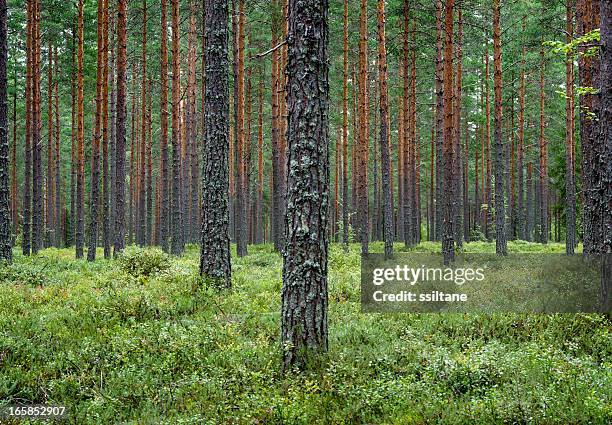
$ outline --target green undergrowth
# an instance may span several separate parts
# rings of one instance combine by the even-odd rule
[[[202,286],[198,274],[198,248],[190,245],[182,258],[169,257],[157,250],[130,248],[121,260],[74,261],[74,250],[46,249],[35,258],[25,258],[15,251],[15,264],[0,268],[0,401],[10,403],[64,404],[69,408],[69,423],[266,424],[311,424],[532,423],[555,424],[582,423],[605,424],[612,422],[612,339],[609,320],[600,315],[361,314],[359,305],[360,247],[352,244],[348,254],[337,244],[331,248],[329,267],[329,352],[315,369],[300,373],[280,374],[279,316],[282,260],[269,245],[249,248],[249,256],[233,259],[233,290],[220,292]],[[564,245],[510,242],[509,252],[564,252]],[[478,242],[463,246],[466,252],[494,252],[494,243]],[[440,245],[426,242],[410,250],[439,253]],[[382,252],[382,243],[372,243],[371,251]],[[395,250],[406,250],[399,243]]]

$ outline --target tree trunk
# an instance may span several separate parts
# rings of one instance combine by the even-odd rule
[[[127,18],[127,0],[118,0],[117,35],[117,93],[116,106],[117,110],[116,127],[116,162],[115,166],[116,176],[115,180],[116,186],[114,194],[116,207],[115,210],[115,230],[114,255],[117,256],[123,249],[125,245],[125,159],[126,133],[126,40]]]
[[[181,182],[181,152],[180,119],[180,102],[181,98],[180,79],[180,50],[179,46],[180,36],[179,20],[180,4],[179,0],[172,0],[172,155],[172,214],[171,225],[172,231],[171,252],[175,255],[180,255],[184,249],[184,244],[182,228],[183,224]]]
[[[486,209],[484,212],[484,233],[487,240],[491,240],[492,205],[493,201],[492,196],[492,166],[491,155],[490,102],[490,92],[489,85],[490,65],[489,52],[488,35],[484,34],[487,38],[485,56],[485,137],[484,141],[485,151],[485,155],[483,158],[483,171],[485,171],[484,162],[486,158],[486,174],[485,183],[483,186],[484,192],[484,202],[486,205]]]
[[[55,145],[53,163],[54,171],[54,196],[55,196],[53,208],[54,208],[55,224],[55,236],[54,243],[55,247],[60,248],[62,241],[62,222],[61,218],[62,214],[61,197],[61,156],[60,133],[60,122],[59,99],[59,61],[55,60],[55,69],[54,71],[56,75],[54,86],[55,114]],[[57,59],[57,49],[55,49],[55,56]]]
[[[328,27],[327,22],[328,0],[291,0],[289,7],[288,68],[288,107],[289,169],[288,175],[286,248],[284,254],[281,319],[281,338],[283,346],[283,369],[308,366],[311,355],[328,350],[327,316],[328,299],[327,295],[328,247],[327,227],[329,171],[328,144],[328,68],[327,55]]]
[[[42,171],[42,154],[41,131],[42,124],[41,111],[40,68],[41,54],[40,16],[39,1],[35,0],[33,7],[34,12],[33,16],[34,20],[33,31],[33,90],[32,155],[32,174],[33,178],[32,195],[33,200],[32,209],[32,253],[36,254],[41,247],[43,239],[44,225],[44,189]]]
[[[85,190],[84,167],[85,163],[84,140],[84,99],[83,72],[84,60],[83,56],[84,44],[83,17],[83,0],[79,0],[78,3],[77,33],[78,42],[77,53],[77,176],[76,199],[76,258],[82,258],[84,245],[84,228]]]
[[[31,249],[31,162],[32,152],[31,148],[32,124],[33,119],[32,114],[32,56],[33,47],[32,42],[33,34],[32,15],[33,1],[29,0],[26,2],[27,8],[26,45],[26,53],[27,57],[26,62],[25,101],[26,106],[25,129],[24,162],[24,187],[23,200],[22,253],[27,256],[30,255]]]
[[[603,312],[610,312],[612,305],[611,287],[612,269],[611,259],[612,247],[612,212],[610,208],[612,201],[612,82],[609,77],[612,73],[612,4],[606,0],[601,0],[601,25],[600,78],[600,131],[598,137],[599,162],[602,167],[602,179],[599,183],[597,193],[602,215],[602,223],[601,230],[603,243],[601,253],[605,254],[602,267],[601,291]]]
[[[214,284],[228,288],[231,286],[231,272],[229,242],[229,222],[228,199],[229,182],[228,169],[229,125],[229,83],[228,74],[229,70],[228,49],[228,11],[227,0],[205,0],[205,23],[206,39],[205,58],[207,82],[205,96],[206,109],[205,114],[204,164],[203,183],[202,236],[200,262],[200,274],[206,279],[212,280]]]
[[[566,201],[566,253],[569,255],[573,254],[576,244],[576,206],[574,160],[573,156],[574,150],[574,62],[573,53],[568,52],[566,60],[566,156],[566,173],[565,177]],[[566,23],[567,43],[571,43],[573,39],[573,0],[567,0],[566,7]]]
[[[348,0],[344,0],[343,25],[343,95],[343,105],[342,114],[343,118],[342,131],[343,154],[342,177],[342,195],[343,209],[342,213],[343,233],[343,244],[345,252],[348,252],[349,236],[349,207],[348,184]]]
[[[103,54],[102,61],[103,68],[102,89],[102,153],[103,157],[102,164],[102,186],[103,198],[102,207],[103,211],[102,215],[104,259],[109,259],[111,255],[110,211],[111,194],[109,190],[111,181],[110,175],[109,154],[108,101],[109,69],[108,53],[109,45],[109,5],[110,1],[106,0],[104,5],[103,40]]]
[[[442,203],[443,197],[443,171],[444,162],[443,153],[444,131],[444,83],[443,78],[444,66],[443,45],[444,41],[443,28],[443,7],[442,0],[436,0],[436,60],[435,75],[436,79],[435,83],[436,97],[436,199],[435,236],[435,240],[441,240],[443,209]]]
[[[442,251],[445,265],[449,265],[454,259],[453,208],[453,182],[455,178],[453,174],[454,148],[453,105],[453,18],[454,0],[446,0],[445,27],[444,60],[444,176],[443,222],[442,237]]]
[[[262,65],[258,93],[258,129],[257,144],[258,166],[257,191],[255,202],[255,244],[261,244],[264,242],[264,202],[263,198],[264,184],[263,138],[263,120],[264,86],[264,68]]]
[[[393,223],[392,200],[391,162],[389,149],[390,141],[388,125],[389,120],[388,113],[387,61],[386,56],[385,13],[385,0],[378,0],[378,53],[380,104],[380,145],[383,200],[383,230],[384,250],[385,258],[390,259],[393,255]]]
[[[463,190],[462,177],[463,171],[461,150],[461,137],[462,89],[463,31],[463,20],[462,13],[463,3],[457,5],[458,22],[456,54],[457,58],[457,65],[456,72],[457,74],[454,125],[455,131],[455,145],[454,150],[455,154],[454,169],[455,182],[454,209],[454,228],[455,242],[459,248],[462,246],[463,238],[463,221],[466,217],[462,217],[463,207]]]
[[[141,246],[146,245],[146,219],[147,215],[146,206],[146,173],[145,169],[146,157],[147,133],[147,64],[146,56],[147,54],[147,1],[143,0],[142,19],[142,33],[141,90],[141,130],[139,150],[138,154],[139,156],[138,179],[139,183],[138,192],[138,204],[139,220],[137,224],[138,228],[138,238],[137,243]]]
[[[544,70],[545,66],[544,59],[544,49],[542,44],[540,52],[541,61],[540,68],[540,116],[539,155],[539,164],[540,168],[539,173],[540,182],[539,185],[540,203],[539,207],[540,211],[540,242],[544,244],[548,242],[548,183],[547,160],[547,142],[545,138],[544,95],[544,87],[545,82],[544,75]]]
[[[525,96],[526,86],[525,88],[526,48],[523,43],[521,58],[520,84],[519,95],[519,114],[518,133],[519,139],[518,143],[517,164],[517,228],[518,238],[522,240],[526,240],[526,215],[524,201],[524,167],[525,119]],[[526,20],[526,16],[522,17],[522,34],[525,35]]]
[[[100,172],[100,151],[101,129],[102,107],[103,76],[104,68],[103,61],[104,39],[104,11],[105,7],[104,0],[98,1],[97,20],[97,60],[95,110],[95,120],[92,144],[91,178],[90,183],[90,207],[89,246],[87,256],[87,261],[94,261],[96,257],[96,251],[98,235],[99,188]]]
[[[236,93],[237,97],[236,132],[237,148],[236,152],[237,158],[237,197],[236,220],[236,241],[237,255],[240,257],[247,255],[248,232],[247,225],[247,182],[245,162],[245,98],[245,68],[244,53],[245,47],[244,42],[245,34],[244,27],[245,25],[244,0],[238,0],[239,4],[238,19],[237,50],[237,81],[235,82],[237,89]]]
[[[9,155],[8,128],[7,80],[8,39],[7,14],[7,7],[6,0],[0,0],[0,261],[8,262],[12,262],[12,245],[9,182],[9,165],[8,161]]]
[[[160,164],[159,168],[161,185],[160,190],[161,207],[160,210],[160,245],[165,252],[169,252],[169,233],[170,211],[169,203],[170,191],[168,171],[168,164],[169,160],[168,155],[168,63],[167,38],[166,0],[161,0],[161,38],[160,42],[161,62],[161,78],[160,121]]]
[[[507,255],[507,245],[505,227],[504,185],[503,140],[502,128],[503,124],[502,107],[503,102],[502,93],[502,63],[501,40],[500,9],[500,0],[493,0],[493,31],[494,53],[494,133],[496,153],[495,164],[495,208],[496,230],[496,253],[499,255]]]
[[[53,93],[53,65],[54,59],[52,46],[49,42],[48,51],[47,80],[47,158],[45,184],[45,232],[44,245],[46,249],[51,246],[54,239],[53,234],[55,229],[54,218],[54,210],[53,205],[54,198],[53,194],[54,186],[54,163],[53,159],[54,155],[54,140]]]
[[[367,43],[368,39],[367,28],[367,0],[361,0],[359,48],[359,156],[358,154],[359,179],[357,187],[358,193],[359,227],[359,232],[361,244],[361,251],[362,255],[367,256],[369,251],[369,222],[368,171],[368,157],[369,143],[368,114],[369,110],[367,88]]]

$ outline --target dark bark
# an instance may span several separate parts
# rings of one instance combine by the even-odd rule
[[[103,43],[103,77],[102,86],[103,90],[102,95],[102,152],[103,156],[102,167],[103,174],[102,181],[103,202],[102,203],[103,215],[102,219],[103,233],[103,244],[104,258],[107,259],[111,257],[111,221],[110,206],[111,200],[110,185],[111,183],[109,157],[110,153],[109,148],[108,107],[109,63],[108,59],[109,39],[109,5],[110,1],[106,0],[104,8],[104,21],[103,26],[104,30]]]
[[[238,0],[239,5],[238,16],[237,51],[237,78],[235,81],[237,101],[236,122],[236,152],[237,182],[236,215],[235,231],[237,254],[240,257],[247,255],[248,232],[247,225],[247,216],[248,212],[247,201],[248,192],[247,181],[247,170],[245,164],[246,155],[245,146],[245,82],[244,43],[245,33],[244,29],[245,23],[244,0]]]
[[[358,199],[359,233],[359,239],[361,243],[361,251],[362,255],[367,255],[369,251],[369,207],[368,184],[368,153],[369,149],[368,106],[367,79],[367,43],[368,39],[367,24],[367,0],[361,0],[359,47],[359,100],[358,104],[359,118],[359,145],[357,165],[359,169],[359,177],[357,185]]]
[[[518,238],[522,240],[526,240],[526,215],[524,201],[525,184],[524,181],[524,166],[525,116],[525,87],[526,49],[523,45],[521,56],[520,86],[519,93],[519,112],[518,135],[519,139],[518,143],[517,162],[517,224],[516,222]],[[522,33],[525,34],[526,18],[524,15],[522,21]]]
[[[566,253],[569,255],[573,254],[576,244],[576,200],[575,187],[574,154],[574,58],[572,53],[568,52],[566,60],[566,151],[565,157],[566,161],[565,185],[566,195]],[[573,39],[573,1],[567,0],[566,9],[566,22],[567,42],[571,43]]]
[[[125,245],[125,159],[126,133],[126,39],[127,17],[127,0],[118,0],[117,35],[117,93],[116,106],[117,110],[116,127],[116,157],[115,170],[116,174],[115,183],[115,230],[114,255],[117,256],[123,249]]]
[[[8,123],[7,82],[8,37],[7,24],[7,7],[6,0],[0,0],[0,261],[12,262],[12,254],[11,219],[9,188],[9,156]]]
[[[328,26],[327,22],[328,0],[291,0],[289,6],[288,73],[288,116],[289,160],[286,232],[287,242],[284,255],[281,322],[281,339],[283,346],[283,369],[308,366],[311,355],[328,350],[327,314],[328,301],[327,290],[328,249],[327,222],[329,190],[328,125],[328,63],[327,59]]]
[[[103,79],[104,67],[103,61],[104,39],[104,1],[99,1],[97,13],[97,60],[95,110],[95,118],[94,131],[92,143],[91,177],[90,184],[90,209],[89,244],[87,256],[87,261],[94,261],[96,257],[96,250],[98,238],[99,185],[100,179],[100,144],[102,135],[101,131]]]
[[[463,209],[463,182],[462,173],[463,175],[461,140],[462,133],[461,128],[462,100],[462,78],[463,42],[463,30],[462,3],[458,3],[457,8],[458,21],[456,55],[457,57],[457,68],[456,91],[454,123],[455,133],[455,146],[454,148],[455,156],[453,172],[455,178],[454,211],[454,218],[453,222],[454,228],[455,242],[459,248],[462,246],[463,238],[463,223],[464,217],[462,217]]]
[[[496,156],[495,161],[495,208],[496,230],[496,253],[499,255],[507,255],[507,244],[505,228],[506,221],[504,199],[504,164],[503,162],[504,152],[502,128],[503,124],[502,107],[502,63],[501,40],[500,9],[500,0],[493,0],[493,30],[494,52],[494,132]]]
[[[393,255],[393,226],[391,166],[389,147],[389,133],[388,124],[389,120],[388,113],[387,61],[386,56],[385,15],[385,0],[378,0],[378,53],[380,104],[380,142],[382,183],[383,201],[383,234],[385,258],[391,258]]]
[[[525,211],[526,219],[525,236],[525,240],[529,241],[533,240],[533,236],[535,221],[534,200],[534,196],[536,192],[534,189],[535,184],[533,178],[533,165],[530,161],[527,165],[526,188],[526,200]]]
[[[441,236],[443,215],[443,208],[442,204],[443,194],[444,160],[443,156],[444,128],[444,88],[443,77],[444,67],[443,44],[443,7],[442,0],[436,0],[436,55],[435,78],[436,104],[436,185],[435,208],[435,240],[441,240]]]
[[[180,115],[180,101],[181,97],[180,86],[180,50],[179,46],[180,36],[179,19],[180,5],[178,0],[172,0],[172,112],[172,205],[171,212],[172,216],[171,223],[172,234],[171,247],[171,254],[180,255],[184,249],[183,228],[182,200],[181,173],[181,137],[179,125]]]
[[[610,1],[601,0],[601,25],[600,76],[600,125],[598,137],[598,144],[599,162],[602,167],[601,173],[602,178],[598,185],[597,196],[599,201],[598,206],[601,210],[602,218],[601,224],[602,244],[600,253],[605,254],[602,265],[601,291],[602,299],[602,311],[610,312],[612,305],[612,254],[612,210],[610,206],[612,202],[612,81],[609,77],[612,73],[612,5]]]
[[[54,239],[53,233],[55,229],[54,216],[54,198],[53,194],[54,186],[54,163],[53,159],[54,155],[53,102],[53,62],[54,62],[52,45],[49,42],[48,49],[47,78],[47,157],[45,183],[45,227],[44,244],[45,248],[50,247]]]
[[[26,62],[25,100],[26,106],[25,129],[24,160],[24,182],[23,205],[22,248],[23,255],[30,255],[31,249],[31,160],[32,152],[31,148],[32,124],[32,35],[32,1],[27,1],[26,52],[27,57]],[[74,30],[73,32],[73,41],[74,39]]]
[[[39,2],[35,0],[33,5],[34,11],[33,16],[34,20],[33,31],[33,70],[32,74],[33,80],[33,106],[32,139],[32,238],[31,242],[32,246],[32,253],[35,255],[42,246],[42,240],[44,229],[44,189],[42,171],[42,154],[41,131],[42,122],[41,115],[41,107],[40,70],[41,52],[40,45],[41,41],[40,30],[40,17]]]
[[[227,0],[205,0],[205,25],[206,37],[205,60],[207,81],[205,95],[206,108],[205,113],[204,163],[203,182],[202,236],[200,262],[200,274],[206,279],[212,280],[214,284],[227,288],[231,287],[231,272],[229,242],[229,221],[228,198],[229,182],[228,167],[229,129],[229,94],[228,25],[228,11]]]
[[[545,66],[544,59],[544,48],[541,47],[540,55],[542,63],[540,69],[540,124],[539,147],[539,193],[540,229],[539,234],[540,238],[540,242],[544,244],[548,242],[548,181],[547,158],[547,141],[545,138],[545,117],[544,113],[545,85],[544,70]]]
[[[348,252],[349,236],[349,211],[348,178],[348,0],[344,0],[343,23],[343,109],[342,113],[343,117],[342,142],[343,155],[342,176],[342,202],[343,244],[345,252]]]
[[[444,60],[444,163],[444,186],[442,234],[442,252],[445,266],[454,261],[454,242],[453,209],[453,188],[455,177],[453,174],[453,165],[455,157],[454,148],[455,147],[453,121],[453,70],[453,18],[454,0],[446,0],[445,27]]]
[[[160,213],[160,245],[165,252],[169,252],[169,247],[170,199],[170,192],[168,164],[169,163],[168,146],[168,63],[167,38],[166,0],[161,0],[161,46],[160,50],[161,54],[161,78],[160,121],[161,132],[160,137],[160,198],[161,202]]]
[[[255,233],[255,243],[260,244],[264,242],[264,202],[263,198],[264,184],[264,172],[263,149],[263,126],[264,80],[264,68],[262,65],[258,93],[258,127],[257,146],[258,166],[257,191],[255,199],[254,217]]]
[[[84,78],[83,74],[84,58],[84,33],[83,26],[84,12],[83,0],[79,0],[78,5],[77,32],[78,45],[77,50],[77,150],[77,171],[76,194],[76,258],[83,258],[83,253],[85,232],[84,231],[85,187],[84,168],[85,157],[84,146]]]
[[[59,99],[59,64],[56,59],[55,66],[55,72],[56,76],[54,85],[55,107],[55,154],[53,159],[54,161],[54,195],[55,197],[54,201],[55,231],[55,235],[54,246],[60,249],[63,237],[61,215],[62,217],[61,192],[61,157],[60,134],[60,122]],[[55,55],[57,58],[57,49],[55,49]]]

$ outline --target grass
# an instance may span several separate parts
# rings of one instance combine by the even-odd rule
[[[310,424],[383,423],[388,424],[455,423],[580,423],[609,424],[612,420],[612,337],[609,320],[600,315],[574,314],[555,315],[497,314],[361,314],[359,302],[359,246],[353,244],[348,255],[338,246],[331,247],[329,285],[329,352],[315,369],[302,373],[280,374],[279,319],[282,260],[269,246],[250,247],[247,258],[233,258],[233,290],[220,293],[200,286],[197,271],[199,250],[191,245],[183,258],[167,258],[158,252],[131,250],[130,256],[160,263],[144,270],[127,261],[101,260],[92,263],[74,260],[74,250],[47,249],[34,258],[25,258],[15,251],[15,264],[0,269],[0,401],[7,402],[62,404],[68,407],[71,423],[169,423]],[[510,252],[565,252],[562,244],[509,243]],[[465,246],[467,252],[494,252],[494,244],[478,242]],[[424,243],[414,250],[440,252],[438,244]],[[372,243],[371,250],[382,253],[382,243]]]

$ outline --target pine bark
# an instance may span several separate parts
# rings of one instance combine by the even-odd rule
[[[505,227],[506,221],[504,199],[504,164],[503,159],[504,155],[503,136],[503,123],[502,106],[503,102],[502,93],[502,63],[501,40],[500,7],[500,0],[493,0],[493,31],[494,53],[494,133],[496,154],[495,163],[495,208],[496,230],[496,253],[499,255],[507,255],[507,244]]]
[[[83,29],[84,9],[83,0],[78,0],[77,35],[78,42],[77,53],[77,153],[77,171],[76,194],[76,258],[83,258],[84,238],[85,236],[84,231],[85,187],[84,168],[85,162],[84,139],[84,78],[83,74],[84,58],[84,33]]]
[[[87,256],[87,261],[94,261],[96,257],[96,251],[98,235],[99,188],[100,174],[100,154],[101,136],[102,106],[103,78],[104,68],[103,61],[104,39],[104,16],[105,4],[104,0],[98,1],[97,20],[97,58],[96,87],[94,129],[92,144],[91,171],[90,190],[90,203],[89,246]]]
[[[171,252],[175,255],[180,255],[184,249],[184,244],[182,226],[183,227],[181,173],[181,148],[180,117],[180,102],[181,98],[180,79],[180,50],[179,46],[180,38],[179,18],[180,8],[180,4],[179,0],[172,0],[172,107],[172,209],[171,229],[172,229]]]
[[[540,214],[539,232],[540,242],[544,244],[548,242],[548,181],[547,158],[547,142],[545,138],[545,116],[544,112],[545,96],[545,85],[544,70],[545,66],[544,59],[544,49],[542,45],[540,52],[541,61],[540,74],[540,123],[539,146],[539,198],[540,202],[539,206]]]
[[[247,180],[245,162],[246,157],[245,146],[245,61],[244,53],[245,21],[244,4],[245,0],[238,0],[239,4],[238,19],[237,50],[237,79],[236,83],[237,107],[236,122],[237,138],[237,148],[236,152],[237,158],[237,197],[236,220],[236,241],[237,255],[240,257],[247,255],[248,232],[247,223]]]
[[[264,242],[264,200],[263,196],[264,192],[264,171],[263,148],[263,118],[264,96],[264,69],[262,66],[258,92],[258,123],[257,146],[258,169],[257,180],[257,192],[255,200],[255,240],[255,244],[260,244]]]
[[[26,62],[25,101],[26,106],[25,129],[24,160],[24,182],[23,205],[22,246],[22,254],[28,256],[31,252],[31,166],[32,152],[31,148],[32,138],[32,124],[33,120],[32,113],[32,58],[33,44],[32,46],[33,30],[32,18],[33,0],[26,1],[27,13],[26,36],[26,53],[27,57]]]
[[[53,46],[49,42],[48,49],[47,80],[47,156],[45,186],[45,231],[44,244],[45,248],[51,247],[54,237],[53,233],[55,229],[54,216],[54,198],[53,194],[54,188],[54,163],[53,159],[54,155],[54,127],[53,104],[53,64],[54,60],[53,53]]]
[[[288,67],[288,115],[289,161],[287,207],[286,248],[284,254],[281,320],[281,338],[283,346],[283,370],[308,365],[312,355],[328,350],[327,312],[328,302],[327,290],[328,252],[327,222],[329,190],[328,126],[328,65],[327,58],[328,26],[327,22],[328,0],[290,0],[289,8]]]
[[[576,196],[575,192],[574,151],[574,73],[573,54],[568,52],[566,61],[566,147],[565,157],[566,161],[565,185],[566,195],[566,254],[573,255],[576,244]],[[567,0],[566,7],[566,23],[567,43],[571,43],[573,39],[573,0]]]
[[[454,261],[453,192],[452,192],[454,179],[453,170],[454,153],[453,102],[453,20],[454,0],[446,0],[444,58],[444,155],[444,189],[443,208],[442,249],[444,264],[447,265]]]
[[[342,101],[342,148],[343,152],[342,177],[342,212],[343,234],[343,243],[344,251],[348,253],[349,235],[349,211],[348,178],[348,71],[348,4],[348,0],[344,0],[343,5],[343,76]]]
[[[518,239],[527,240],[526,229],[526,215],[524,201],[525,184],[524,181],[524,161],[525,157],[524,153],[525,149],[525,103],[526,81],[525,77],[526,59],[526,48],[523,43],[521,55],[520,76],[519,101],[518,143],[517,162],[517,227]],[[525,35],[526,20],[526,16],[522,17],[522,34]]]
[[[169,161],[168,148],[168,67],[167,34],[166,0],[161,0],[161,35],[160,46],[161,62],[161,74],[160,78],[161,84],[160,115],[160,167],[159,165],[161,187],[160,192],[161,205],[160,212],[160,245],[165,252],[169,252],[170,246],[169,240],[170,206],[170,195],[169,174],[168,165]]]
[[[368,39],[367,24],[367,0],[361,0],[360,17],[359,58],[359,151],[358,159],[359,177],[357,188],[358,192],[359,234],[361,245],[361,251],[362,255],[367,256],[369,252],[369,214],[368,179],[368,162],[369,140],[368,117],[369,108],[368,104],[367,81],[367,69],[368,65],[367,52],[367,43]]]
[[[114,255],[117,256],[123,249],[125,245],[125,160],[126,134],[126,59],[126,40],[127,18],[127,0],[118,0],[117,31],[117,91],[116,106],[117,110],[116,125],[116,158],[115,170],[116,174],[115,181],[115,228]]]
[[[436,175],[435,236],[435,240],[441,240],[443,213],[443,182],[444,172],[443,168],[444,164],[443,152],[444,132],[444,83],[443,79],[444,65],[443,45],[444,41],[443,28],[443,5],[442,0],[436,0],[436,64],[435,68],[436,114]]]
[[[391,162],[389,149],[390,141],[388,124],[389,120],[388,102],[387,69],[386,38],[385,27],[386,20],[385,15],[385,0],[378,0],[378,53],[380,108],[380,142],[381,162],[383,210],[383,230],[384,250],[385,258],[391,258],[393,255],[393,222],[392,199]]]
[[[33,104],[32,139],[32,241],[32,253],[36,254],[42,246],[44,227],[44,188],[42,172],[42,153],[41,130],[42,126],[41,111],[40,66],[41,58],[40,14],[39,2],[35,0],[33,6],[33,59],[32,63],[33,67],[32,75],[33,79],[33,93],[32,100]]]
[[[12,262],[11,208],[10,210],[9,175],[9,162],[8,119],[7,84],[8,37],[7,14],[7,5],[6,0],[0,0],[0,261],[7,262]]]
[[[229,83],[228,74],[229,70],[228,47],[228,9],[227,0],[205,0],[205,25],[206,37],[205,60],[207,81],[205,95],[205,129],[203,185],[202,234],[200,262],[200,274],[206,279],[212,280],[214,284],[227,288],[231,287],[231,272],[229,242],[229,217],[228,202],[229,180],[228,172],[229,122]]]
[[[454,226],[455,242],[459,248],[462,246],[463,238],[463,222],[466,218],[462,217],[463,207],[463,194],[462,173],[463,175],[461,140],[462,133],[461,130],[462,98],[462,83],[463,39],[463,23],[462,8],[463,4],[460,2],[457,6],[457,32],[456,55],[457,59],[456,74],[455,113],[454,117],[455,139],[455,145],[454,149],[455,153],[454,168],[455,183],[454,208]]]
[[[103,22],[103,41],[102,64],[103,68],[102,85],[102,166],[102,192],[103,196],[102,207],[103,249],[105,259],[111,258],[111,217],[110,204],[111,200],[110,185],[111,183],[109,157],[110,157],[109,134],[109,122],[108,118],[109,108],[109,95],[108,91],[109,81],[109,60],[108,56],[109,44],[109,7],[110,1],[106,0],[104,5]]]
[[[147,114],[147,31],[147,1],[143,0],[142,7],[142,48],[141,71],[141,129],[139,149],[138,155],[139,155],[138,179],[139,183],[138,192],[138,206],[139,216],[137,238],[137,243],[141,246],[146,245],[146,220],[147,216],[146,203],[146,152],[148,123]]]

